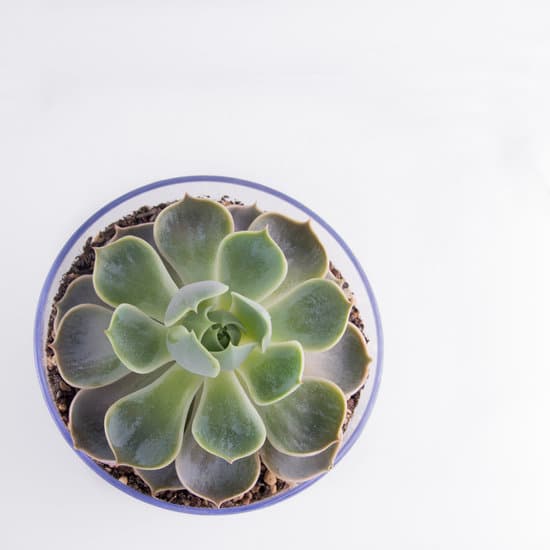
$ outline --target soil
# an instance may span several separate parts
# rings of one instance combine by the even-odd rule
[[[48,384],[62,420],[67,426],[70,404],[79,389],[71,386],[63,379],[58,370],[53,350],[50,346],[55,337],[54,320],[57,312],[56,304],[64,295],[69,284],[79,276],[92,273],[95,259],[93,247],[101,247],[108,243],[114,235],[116,226],[126,227],[154,221],[160,212],[172,203],[168,202],[151,207],[145,206],[109,225],[93,238],[88,238],[80,255],[76,257],[70,268],[63,276],[57,292],[54,298],[48,325],[48,334],[45,348]],[[264,499],[295,485],[277,478],[262,462],[259,479],[253,488],[240,497],[223,503],[221,507],[226,508],[249,504]],[[151,495],[151,490],[143,480],[131,467],[121,466],[111,466],[102,462],[94,461],[104,470],[122,483],[144,494]],[[153,496],[171,503],[189,506],[215,508],[214,504],[193,494],[186,489],[164,491]],[[364,334],[364,324],[358,310],[353,303],[353,295],[344,277],[330,262],[330,270],[335,280],[345,292],[352,305],[349,320],[361,330],[368,343],[368,339]],[[346,417],[343,427],[344,432],[358,403],[362,388],[348,399]],[[224,196],[218,201],[226,206],[241,203]]]

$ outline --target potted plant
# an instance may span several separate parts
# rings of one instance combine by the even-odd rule
[[[324,221],[295,200],[265,186],[230,178],[203,176],[161,181],[136,190],[112,202],[85,222],[62,249],[47,277],[38,305],[35,330],[36,363],[44,395],[61,433],[85,461],[104,478],[137,497],[168,508],[199,513],[224,513],[252,509],[295,494],[327,472],[347,451],[360,433],[374,402],[381,374],[382,336],[375,300],[365,275],[349,248]]]

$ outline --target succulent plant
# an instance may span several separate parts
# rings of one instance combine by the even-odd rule
[[[187,196],[164,209],[152,223],[118,229],[109,243],[95,250],[94,274],[81,276],[71,283],[57,306],[53,347],[61,376],[79,390],[69,410],[69,427],[75,447],[102,463],[132,466],[154,492],[183,488],[218,505],[248,491],[258,480],[261,459],[277,477],[292,482],[306,480],[330,468],[341,441],[347,398],[361,387],[366,378],[369,359],[363,334],[349,321],[350,303],[338,285],[329,279],[327,254],[308,221],[302,224],[277,213],[262,212],[255,206],[224,206],[215,201]]]

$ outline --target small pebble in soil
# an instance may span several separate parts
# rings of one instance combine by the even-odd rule
[[[265,483],[269,485],[270,486],[275,486],[277,482],[277,479],[274,473],[269,470],[267,470],[265,474],[264,479]]]

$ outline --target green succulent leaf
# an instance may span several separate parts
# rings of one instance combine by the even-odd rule
[[[172,279],[176,282],[177,286],[181,286],[181,280],[179,276],[167,260],[164,259],[158,248],[154,239],[154,222],[149,222],[136,225],[123,227],[115,226],[115,233],[111,240],[111,242],[117,241],[126,236],[133,236],[144,240],[152,246],[159,255]]]
[[[200,341],[205,333],[212,324],[208,316],[210,310],[212,307],[208,300],[200,304],[197,312],[193,311],[187,312],[181,320],[181,324],[190,331],[194,332],[198,339]]]
[[[245,381],[252,399],[259,405],[266,405],[284,398],[297,388],[300,383],[303,370],[303,354],[301,346],[297,341],[270,345],[263,354],[259,349],[254,350],[243,363],[238,372]]]
[[[188,284],[182,287],[177,292],[172,298],[166,310],[164,320],[165,326],[172,326],[181,320],[188,312],[192,311],[197,312],[200,304],[204,301],[224,294],[229,288],[225,285],[217,281],[210,280],[206,280]]]
[[[271,444],[280,452],[291,455],[312,455],[320,452],[341,439],[341,431],[346,411],[346,400],[341,390],[333,383],[324,379],[306,378],[298,388],[285,398],[270,405],[258,408],[267,428],[267,436]]]
[[[193,436],[204,450],[230,462],[246,457],[259,450],[265,441],[266,432],[264,424],[233,372],[222,370],[216,378],[209,378],[205,380],[204,387],[192,426]]]
[[[272,327],[270,315],[264,307],[257,303],[235,292],[231,292],[232,299],[231,312],[241,323],[248,338],[258,343],[264,351],[270,345],[272,334]]]
[[[267,230],[257,231],[258,232],[244,231],[230,234],[220,243],[216,261],[216,266],[217,279],[225,283],[234,291],[244,295],[253,300],[257,301],[272,293],[283,281],[287,272],[287,264],[283,253],[270,236]]]
[[[115,232],[110,242],[113,242],[127,236],[133,236],[144,240],[158,251],[156,244],[154,240],[153,232],[154,222],[149,222],[136,225],[126,226],[122,227],[118,225],[115,226]]]
[[[230,343],[236,346],[238,345],[241,339],[241,334],[242,336],[241,330],[235,325],[231,324],[226,326],[225,327],[224,329],[230,340]]]
[[[337,384],[347,396],[356,392],[364,383],[367,377],[369,364],[371,360],[368,354],[365,338],[360,330],[353,323],[348,323],[344,334],[338,343],[328,351],[320,352],[305,352],[305,375],[326,378]]]
[[[323,451],[314,455],[308,456],[294,456],[282,453],[276,449],[266,440],[265,444],[260,453],[263,461],[269,470],[273,472],[278,478],[291,482],[301,482],[312,478],[331,469],[339,446],[338,442],[331,445]]]
[[[64,379],[71,385],[82,388],[87,388],[102,386],[116,381],[129,373],[128,369],[124,366],[115,354],[105,333],[111,319],[111,311],[104,307],[93,304],[84,304],[73,307],[66,313],[58,328],[56,338],[51,347],[54,349],[59,370]]]
[[[233,220],[229,212],[224,206],[212,200],[195,198],[186,195],[184,199],[164,209],[156,219],[154,227],[154,237],[158,247],[162,254],[172,265],[186,284],[198,281],[210,280],[214,278],[214,267],[217,250],[221,240],[233,231]]]
[[[235,498],[252,488],[258,479],[260,471],[260,462],[257,454],[253,454],[230,463],[225,460],[206,451],[195,441],[190,430],[187,430],[184,436],[183,444],[176,460],[176,467],[177,473],[184,486],[193,493],[214,503],[218,507],[224,502],[230,499]]]
[[[201,340],[202,346],[211,353],[216,352],[222,351],[224,348],[218,337],[219,329],[212,326],[206,330]]]
[[[155,495],[163,491],[170,490],[179,490],[185,488],[177,475],[175,461],[162,468],[154,470],[147,470],[135,469],[136,473],[144,480],[151,490],[152,494]]]
[[[208,377],[216,377],[220,371],[220,366],[217,360],[199,341],[194,333],[188,331],[184,326],[175,326],[169,330],[167,338],[167,347],[173,359],[182,367],[192,373]]]
[[[219,361],[221,370],[226,371],[231,371],[237,369],[250,354],[257,344],[253,343],[250,343],[237,346],[230,342],[227,348],[223,350],[210,352]]]
[[[287,275],[282,284],[276,290],[273,297],[281,295],[303,282],[313,278],[322,278],[327,273],[329,262],[325,249],[312,229],[310,220],[304,223],[296,221],[277,213],[264,213],[252,222],[249,230],[261,230],[267,227],[270,235],[284,253],[288,266]],[[273,300],[270,295],[269,300]]]
[[[156,469],[164,467],[174,460],[181,446],[183,431],[189,407],[196,392],[200,386],[202,379],[177,365],[173,365],[159,378],[149,385],[116,401],[108,410],[105,417],[105,429],[110,446],[114,453],[117,463],[144,469]]]
[[[93,458],[105,462],[113,463],[115,458],[106,437],[104,425],[105,414],[111,405],[121,398],[150,384],[162,374],[167,369],[161,368],[151,374],[142,375],[131,373],[116,382],[102,387],[91,389],[84,389],[78,392],[71,403],[69,414],[69,428],[75,448],[83,451]]]
[[[115,307],[123,303],[134,305],[147,314],[158,320],[164,319],[164,314],[169,303],[177,288],[158,255],[151,245],[141,239],[131,236],[126,236],[117,241],[100,248],[95,249],[96,257],[93,278],[94,286],[99,297],[108,304]]]
[[[212,323],[218,324],[222,326],[231,325],[236,325],[239,329],[244,330],[244,327],[238,318],[227,310],[215,310],[208,313],[208,317]]]
[[[345,330],[351,306],[339,287],[330,281],[322,279],[312,279],[301,284],[269,308],[273,330],[273,337],[274,341],[298,340],[306,351],[320,351],[327,350],[338,342]]]
[[[106,334],[116,355],[128,369],[138,373],[145,373],[150,372],[171,361],[171,356],[166,346],[167,328],[152,319],[136,307],[129,304],[121,304],[116,309],[112,316],[110,324]]]
[[[62,299],[56,303],[57,313],[54,322],[54,328],[57,329],[61,320],[68,311],[75,306],[82,304],[94,304],[105,307],[107,306],[96,294],[93,284],[92,275],[82,275],[71,282],[68,286]]]
[[[250,224],[263,212],[257,207],[256,203],[249,205],[231,205],[227,207],[233,218],[235,231],[243,231],[249,228]]]

